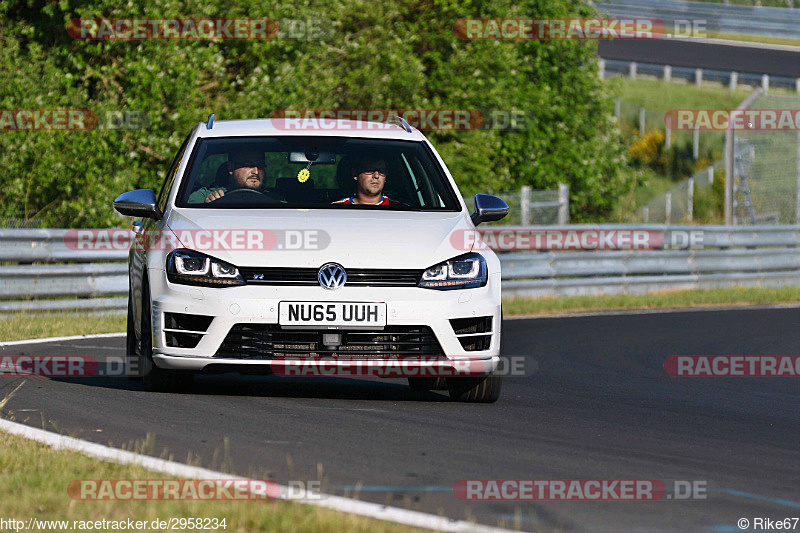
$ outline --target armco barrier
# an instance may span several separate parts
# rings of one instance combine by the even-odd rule
[[[111,309],[124,309],[127,302],[127,250],[81,251],[70,245],[66,229],[0,229],[0,311],[78,309],[106,310]]]
[[[643,250],[519,252],[501,254],[504,297],[530,297],[628,293],[639,294],[655,291],[744,286],[769,287],[800,285],[800,226],[737,226],[611,225],[574,225],[561,227],[546,227],[547,231],[644,229],[663,233],[666,243],[675,242],[669,235],[684,235],[699,231],[704,245],[691,248]],[[496,228],[492,231],[514,230],[518,228]]]
[[[730,34],[743,34],[800,39],[800,14],[798,10],[781,7],[730,5],[723,3],[698,2],[679,0],[607,0],[596,3],[598,9],[612,17],[625,18],[653,18],[661,20],[671,29],[678,20],[685,26],[681,30],[686,31],[687,22],[701,22],[703,31],[717,31]]]
[[[631,293],[700,288],[743,286],[781,286],[800,285],[800,226],[683,226],[651,225],[578,225],[537,227],[543,231],[619,230],[636,229],[663,233],[673,249],[593,251],[554,251],[500,252],[504,297]],[[0,311],[31,309],[124,309],[126,304],[127,280],[126,251],[79,251],[65,242],[68,230],[52,229],[0,230]],[[670,236],[701,232],[703,245],[681,249]],[[531,231],[535,228],[493,226],[489,229],[495,233],[506,231]]]

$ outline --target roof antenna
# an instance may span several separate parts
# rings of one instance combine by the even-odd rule
[[[210,130],[213,128],[214,121],[215,117],[215,115],[213,112],[211,115],[210,113],[207,123],[207,129]]]
[[[401,127],[411,134],[412,130],[407,121],[403,117],[399,116],[393,116],[389,118],[388,123],[392,124],[392,123],[396,124],[399,122],[400,127]]]

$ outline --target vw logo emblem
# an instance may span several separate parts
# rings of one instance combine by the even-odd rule
[[[336,263],[327,263],[321,267],[318,273],[318,280],[320,285],[325,288],[331,290],[338,289],[346,283],[347,277],[344,267]]]

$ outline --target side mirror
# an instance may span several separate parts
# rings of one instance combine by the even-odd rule
[[[161,218],[162,214],[158,208],[156,196],[154,191],[150,189],[141,189],[123,193],[114,200],[113,207],[122,215],[138,217],[151,218],[157,220]]]
[[[475,208],[475,212],[471,217],[472,221],[476,226],[483,222],[487,222],[500,220],[508,214],[509,206],[501,199],[494,196],[483,194],[476,194],[474,198]]]

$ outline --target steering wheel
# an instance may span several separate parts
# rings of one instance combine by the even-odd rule
[[[235,198],[230,202],[247,199],[244,203],[263,203],[263,200],[266,199],[272,202],[279,203],[284,201],[267,193],[255,189],[245,188],[239,188],[227,192],[221,197],[211,202],[219,205],[219,203],[227,203],[226,199],[232,198],[239,194],[240,198]]]
[[[246,194],[254,193],[259,195],[266,196],[266,194],[262,192],[255,189],[247,188],[240,188],[227,191],[224,196],[228,196],[245,193]]]

